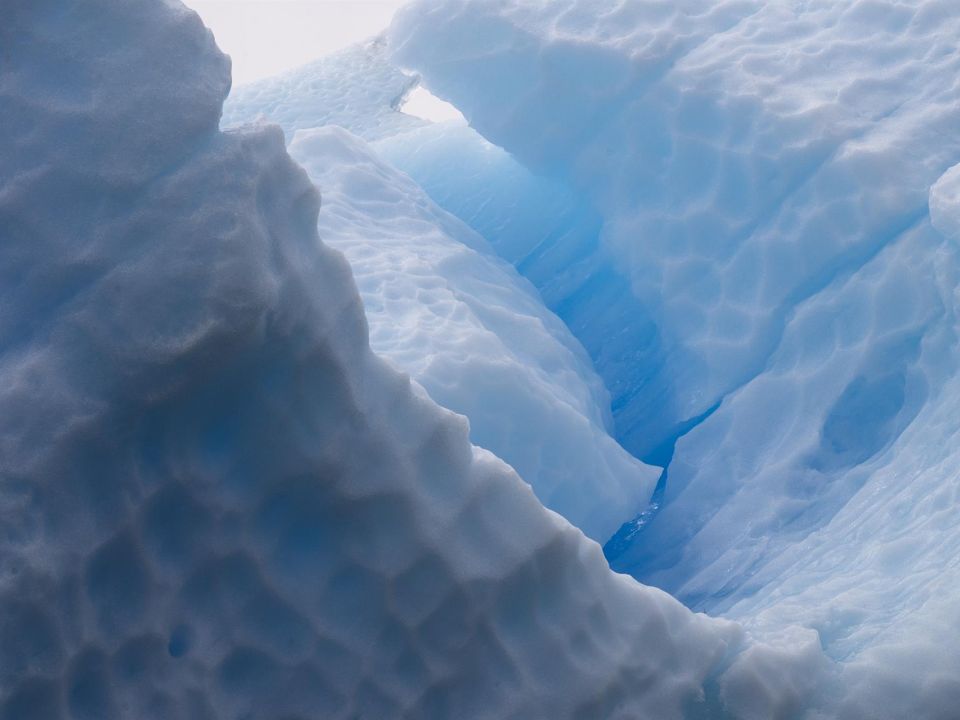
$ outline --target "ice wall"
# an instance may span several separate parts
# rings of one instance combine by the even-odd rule
[[[415,179],[437,204],[457,216],[485,237],[499,256],[511,262],[537,289],[544,302],[563,322],[583,345],[610,394],[615,423],[612,431],[634,454],[662,467],[668,462],[679,428],[669,424],[644,433],[623,431],[634,426],[638,397],[653,406],[668,408],[674,403],[667,384],[658,380],[664,370],[664,351],[658,330],[645,307],[633,296],[628,279],[610,260],[599,240],[604,222],[584,194],[572,190],[564,181],[532,173],[504,150],[481,137],[474,129],[453,123],[438,123],[381,139],[374,144],[379,155]]]
[[[571,189],[565,181],[532,173],[512,156],[460,122],[429,123],[400,113],[404,98],[420,79],[414,74],[405,74],[389,61],[385,38],[378,38],[323,58],[296,70],[235,90],[227,101],[222,126],[231,127],[264,121],[282,125],[289,143],[297,130],[337,125],[373,143],[377,155],[412,177],[438,205],[462,220],[487,240],[491,248],[533,283],[543,300],[585,347],[609,391],[619,436],[633,453],[661,466],[668,461],[675,437],[682,431],[682,422],[655,423],[648,420],[641,431],[638,398],[644,398],[645,406],[672,408],[676,404],[669,381],[664,379],[666,352],[658,330],[645,307],[633,296],[628,278],[609,257],[599,240],[603,221],[586,195]]]
[[[608,571],[597,545],[541,505],[514,472],[490,454],[470,447],[464,419],[441,409],[370,352],[360,300],[345,259],[316,238],[318,197],[305,173],[290,161],[277,128],[221,134],[217,118],[229,84],[229,65],[195,15],[172,0],[32,0],[4,5],[0,83],[0,223],[4,231],[0,269],[0,718],[41,720],[68,718],[505,718],[671,718],[737,704],[759,692],[795,704],[797,665],[755,661],[769,650],[749,646],[737,625],[694,614],[665,594]]]
[[[617,419],[627,446],[637,448],[688,418],[697,419],[676,445],[659,512],[644,517],[614,564],[675,593],[690,605],[739,619],[762,635],[796,624],[814,630],[825,652],[840,664],[841,682],[813,693],[825,706],[808,717],[951,718],[960,688],[953,618],[960,606],[949,589],[960,528],[952,511],[960,470],[955,457],[960,422],[947,417],[958,401],[956,200],[954,167],[960,158],[959,9],[951,3],[850,0],[843,2],[499,2],[423,0],[399,16],[390,34],[398,63],[421,74],[428,89],[459,107],[474,128],[534,170],[585,194],[603,219],[598,265],[627,275],[642,325],[653,321],[662,361],[651,369],[651,388],[620,409]],[[593,297],[584,295],[581,309],[617,338]]]

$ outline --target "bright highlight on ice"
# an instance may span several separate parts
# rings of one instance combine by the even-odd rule
[[[466,122],[462,114],[454,106],[435,97],[429,91],[422,87],[416,87],[405,99],[399,109],[404,113],[416,117],[434,122],[441,122],[454,121],[462,124]]]

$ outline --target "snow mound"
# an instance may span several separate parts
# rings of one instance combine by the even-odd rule
[[[318,196],[305,173],[289,159],[277,128],[222,134],[217,127],[219,106],[228,88],[228,64],[194,14],[171,0],[79,0],[73,3],[19,2],[5,7],[3,81],[0,86],[0,224],[8,230],[1,252],[0,349],[0,718],[249,718],[675,718],[742,697],[744,682],[788,699],[797,672],[779,661],[758,672],[753,648],[729,665],[745,638],[736,624],[693,614],[669,596],[608,571],[598,546],[543,506],[509,466],[469,444],[465,420],[439,407],[369,350],[362,307],[346,261],[317,238]]]
[[[290,146],[291,155],[303,165],[324,197],[318,227],[323,241],[344,253],[352,267],[365,306],[372,348],[418,381],[438,404],[469,417],[471,440],[509,462],[534,489],[541,501],[602,544],[647,505],[661,471],[636,461],[607,434],[609,398],[583,350],[562,323],[544,308],[535,291],[507,264],[484,251],[486,243],[462,223],[436,207],[415,183],[377,158],[368,145],[341,129],[335,127],[297,132]]]

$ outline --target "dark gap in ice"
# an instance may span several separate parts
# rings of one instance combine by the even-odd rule
[[[669,467],[672,460],[676,444],[680,439],[711,416],[722,405],[722,400],[716,403],[702,414],[678,424],[675,433],[642,459],[647,464],[663,466],[663,470],[648,506],[631,520],[623,524],[603,547],[603,552],[612,569],[619,571],[616,561],[636,542],[638,537],[654,518],[662,505],[669,474]]]

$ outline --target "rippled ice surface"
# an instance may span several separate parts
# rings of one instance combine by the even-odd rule
[[[386,36],[234,94],[220,127],[274,120],[282,129],[217,127],[230,69],[195,16],[173,2],[83,0],[67,7],[21,2],[9,11],[0,116],[0,225],[8,229],[1,262],[0,718],[401,718],[953,718],[960,696],[957,482],[960,459],[957,327],[960,9],[935,0],[775,3],[756,0],[614,0],[553,2],[418,0],[400,15]],[[419,80],[469,121],[433,124],[398,111]]]

